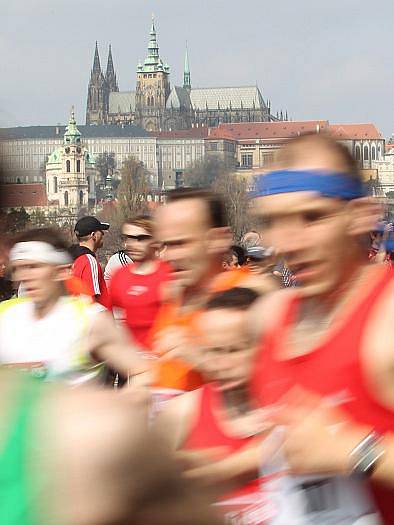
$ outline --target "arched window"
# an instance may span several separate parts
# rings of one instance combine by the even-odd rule
[[[66,163],[66,172],[69,173],[70,173],[71,169],[71,165],[70,160],[67,160]]]
[[[361,160],[361,149],[359,145],[356,145],[355,150],[355,154],[356,160]]]
[[[54,175],[53,182],[53,192],[56,193],[58,192],[58,178],[55,176]]]
[[[77,173],[80,173],[81,163],[81,161],[79,160],[77,160],[76,165],[76,169]]]
[[[152,95],[151,100],[151,104],[149,105],[154,106],[154,98]]]
[[[371,151],[371,160],[376,160],[376,149],[375,145],[373,145]]]
[[[83,192],[84,191],[80,190],[79,195],[79,204],[82,206],[84,202],[84,197]]]
[[[369,149],[368,145],[365,145],[363,151],[363,159],[365,160],[369,160]]]
[[[69,204],[69,200],[68,191],[65,191],[64,196],[64,204],[67,208]]]
[[[88,192],[89,194],[91,191],[91,189],[90,176],[87,176]]]

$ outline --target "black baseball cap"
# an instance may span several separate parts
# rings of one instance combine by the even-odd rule
[[[85,216],[78,220],[75,226],[74,230],[77,237],[84,237],[96,231],[103,231],[108,230],[110,226],[108,223],[100,222],[96,217],[90,216]]]

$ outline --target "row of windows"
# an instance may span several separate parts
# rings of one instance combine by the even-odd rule
[[[363,158],[361,159],[361,147],[358,145],[356,145],[355,150],[355,154],[356,160],[362,161],[360,160],[362,160],[366,161],[371,160],[377,160],[377,151],[375,145],[372,145],[371,149],[371,153],[368,145],[364,145],[363,150]],[[381,153],[381,149],[379,145],[378,149],[379,155],[379,157]]]

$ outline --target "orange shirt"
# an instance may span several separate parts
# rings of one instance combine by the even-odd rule
[[[192,365],[179,359],[164,361],[159,359],[156,363],[156,381],[154,386],[164,388],[168,388],[187,391],[196,389],[204,383],[201,374],[193,369]],[[191,312],[185,313],[180,313],[180,302],[173,301],[162,304],[152,330],[153,352],[154,350],[154,339],[161,331],[172,326],[185,327],[190,330],[193,335],[198,335],[197,321],[203,310],[199,309]],[[215,277],[209,288],[212,293],[218,293],[239,286],[250,276],[250,272],[248,268],[242,267],[237,269],[225,272],[222,272]]]
[[[71,274],[65,281],[65,285],[67,292],[71,295],[76,295],[74,296],[82,295],[92,297],[89,287],[79,278]]]

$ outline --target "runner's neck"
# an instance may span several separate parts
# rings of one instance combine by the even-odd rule
[[[137,274],[140,275],[148,275],[153,273],[157,270],[159,263],[159,261],[155,259],[148,259],[150,260],[143,261],[136,263],[132,266],[130,268],[131,273]]]
[[[64,291],[59,291],[55,296],[55,294],[43,304],[34,303],[34,315],[37,320],[43,319],[45,317],[55,308],[58,303],[60,299],[64,295]]]

